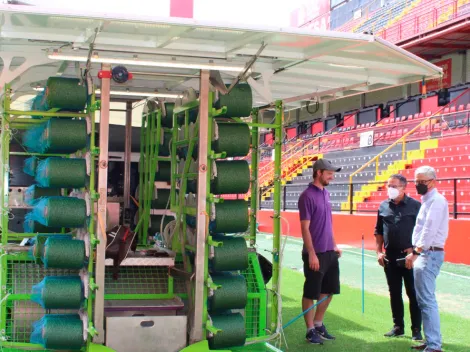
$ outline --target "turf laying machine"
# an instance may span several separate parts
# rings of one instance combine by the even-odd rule
[[[275,119],[263,124],[260,111],[252,108],[252,92],[249,84],[221,85],[211,79],[211,72],[202,69],[199,92],[190,89],[175,101],[152,99],[145,101],[140,132],[140,148],[138,188],[132,196],[137,211],[129,216],[122,216],[120,225],[108,228],[107,195],[109,124],[109,89],[113,71],[104,63],[101,73],[101,100],[96,100],[92,80],[85,78],[50,77],[28,112],[11,109],[11,88],[6,84],[2,106],[1,157],[1,195],[3,203],[0,257],[0,351],[114,351],[121,352],[239,350],[279,350],[274,346],[279,336],[279,305],[280,199],[276,201],[272,258],[268,260],[257,252],[256,242],[258,198],[258,149],[260,128],[273,129],[275,136],[275,194],[280,194],[280,166],[283,110],[282,101],[274,104]],[[99,129],[95,123],[96,111],[100,111]]]

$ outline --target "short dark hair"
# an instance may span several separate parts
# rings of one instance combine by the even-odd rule
[[[406,177],[402,176],[404,175],[398,174],[394,174],[389,177],[389,178],[396,179],[400,181],[400,182],[403,186],[407,186],[408,181],[407,181]]]
[[[322,170],[318,169],[316,170],[314,170],[313,173],[313,179],[314,179],[320,174],[324,171],[326,170]]]

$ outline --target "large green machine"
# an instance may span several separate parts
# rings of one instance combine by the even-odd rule
[[[258,128],[273,128],[276,136],[276,186],[279,195],[282,113],[282,103],[275,104],[276,117],[272,124],[259,123],[260,110],[252,108],[252,93],[249,84],[237,84],[228,95],[209,85],[208,72],[202,72],[200,93],[190,90],[175,102],[148,100],[142,115],[139,185],[134,200],[138,206],[132,230],[138,247],[127,253],[116,276],[109,262],[103,260],[103,250],[109,246],[104,235],[109,231],[101,209],[105,195],[96,184],[97,174],[106,168],[102,158],[108,151],[96,146],[94,113],[102,105],[109,109],[109,102],[96,102],[93,92],[81,79],[49,78],[44,91],[35,100],[31,111],[16,111],[11,109],[10,87],[6,85],[3,104],[1,146],[2,180],[1,196],[3,201],[1,249],[1,305],[0,338],[2,351],[60,350],[81,351],[113,350],[126,352],[119,328],[129,331],[137,321],[136,334],[150,319],[157,329],[148,336],[158,336],[162,346],[147,349],[143,341],[141,351],[163,351],[252,350],[256,348],[275,350],[268,342],[279,336],[278,321],[280,226],[280,200],[275,205],[272,274],[261,267],[256,247],[258,196]],[[184,328],[184,342],[165,342],[164,325]],[[19,167],[23,176],[15,178],[14,170]],[[108,128],[101,120],[100,132]],[[100,145],[108,140],[100,134]],[[226,196],[238,193],[237,200]],[[251,165],[244,159],[251,154]]]
[[[246,344],[251,350],[256,343],[270,340],[277,335],[278,300],[277,291],[279,275],[279,234],[275,236],[273,256],[272,295],[268,293],[256,250],[256,223],[258,204],[257,187],[259,127],[274,128],[278,142],[281,140],[282,104],[276,104],[276,117],[273,124],[258,123],[259,109],[252,109],[252,92],[248,84],[239,84],[226,96],[211,86],[207,92],[207,106],[201,106],[201,97],[190,91],[176,103],[149,101],[142,120],[140,165],[139,206],[137,229],[140,245],[148,244],[150,233],[158,232],[164,245],[176,253],[176,262],[182,266],[171,268],[169,275],[185,279],[185,293],[180,296],[187,299],[189,325],[189,350],[243,348]],[[226,194],[246,194],[251,189],[250,201],[225,199]],[[251,152],[251,165],[243,159]],[[193,345],[199,339],[193,337],[198,333],[204,340]],[[276,182],[280,188],[279,162]],[[280,155],[280,141],[276,152]],[[276,225],[276,231],[280,231],[280,226]],[[281,219],[276,216],[275,224]]]

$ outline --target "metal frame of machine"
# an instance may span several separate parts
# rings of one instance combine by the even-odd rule
[[[192,214],[197,220],[193,286],[194,290],[194,308],[191,318],[189,344],[196,344],[207,339],[207,334],[218,333],[208,322],[207,297],[209,288],[207,263],[212,245],[207,226],[207,219],[213,199],[210,195],[211,154],[210,145],[212,119],[218,112],[213,110],[213,94],[210,81],[211,69],[223,71],[222,79],[228,82],[246,80],[253,89],[255,103],[250,122],[252,143],[251,161],[258,165],[258,134],[260,128],[273,129],[275,138],[274,155],[273,273],[272,277],[271,320],[265,331],[249,338],[247,343],[271,340],[279,334],[278,312],[279,308],[281,244],[281,168],[284,110],[301,107],[303,102],[326,102],[339,98],[412,83],[442,75],[442,70],[382,40],[366,35],[355,35],[346,33],[314,32],[297,29],[230,27],[219,24],[202,24],[196,21],[125,17],[117,15],[87,14],[8,5],[0,5],[5,21],[0,38],[15,39],[21,44],[28,44],[31,36],[52,41],[52,45],[36,44],[23,53],[18,46],[5,47],[9,52],[0,54],[9,67],[15,56],[26,58],[26,62],[12,71],[2,70],[0,84],[10,82],[28,69],[34,72],[34,78],[12,83],[21,95],[30,90],[32,84],[42,80],[40,69],[74,77],[79,66],[69,67],[68,62],[85,62],[79,54],[88,54],[92,47],[91,61],[93,70],[110,71],[112,64],[123,64],[133,67],[145,67],[140,71],[134,70],[135,79],[126,86],[139,97],[138,88],[157,89],[179,96],[188,88],[199,89],[199,98],[174,111],[174,117],[190,107],[199,107],[198,140],[208,142],[199,144],[198,173],[190,176],[197,179],[197,207],[189,209],[176,199],[176,182],[172,182],[171,210],[179,219],[186,213]],[[125,97],[127,92],[121,89],[111,90],[111,78],[104,75],[101,79],[100,149],[98,158],[98,183],[95,194],[97,221],[92,220],[89,230],[95,253],[94,279],[89,286],[94,289],[93,306],[88,304],[89,318],[93,307],[93,321],[89,331],[94,334],[93,343],[104,344],[105,268],[106,235],[103,222],[106,218],[109,124],[111,95]],[[8,215],[5,210],[8,206],[9,116],[34,115],[33,112],[11,111],[10,106],[10,89],[8,85],[4,98],[2,125],[2,199],[3,203],[1,265],[1,329],[5,329],[6,303],[14,298],[29,299],[23,295],[16,297],[7,293],[6,274],[8,260],[18,258],[8,255]],[[154,149],[141,149],[141,158],[148,160],[146,172],[141,179],[141,204],[138,231],[145,233],[150,216],[149,193],[152,189],[154,170],[149,167],[159,160],[158,152],[161,110],[151,113],[158,123],[143,131],[148,142],[156,141]],[[251,198],[250,245],[256,245],[256,214],[258,207],[258,168],[251,167]],[[275,110],[274,122],[266,124],[259,120],[259,112],[265,109]],[[73,115],[93,119],[96,106],[92,99],[88,113]],[[18,118],[17,128],[27,128],[34,120]],[[30,348],[31,344],[14,344],[2,342],[5,347]],[[54,112],[40,112],[42,116],[72,116]],[[172,78],[172,82],[160,84],[154,77]],[[176,163],[172,162],[172,181],[178,177]],[[129,141],[126,137],[126,162],[130,162]],[[36,59],[45,49],[47,57]],[[267,303],[260,292],[258,297],[262,303]],[[173,66],[161,63],[169,58]],[[256,272],[256,280],[261,280],[261,272]],[[264,304],[260,314],[267,316]],[[159,72],[152,72],[152,66],[159,67]],[[141,237],[141,245],[146,245],[145,237]],[[130,127],[130,117],[126,115],[126,122]],[[97,148],[91,148],[96,158]],[[235,74],[233,66],[240,66]],[[140,97],[152,95],[142,93]],[[150,116],[144,114],[143,121]]]
[[[9,201],[11,190],[10,181],[10,155],[45,157],[56,156],[69,158],[70,154],[37,153],[23,152],[10,152],[10,143],[17,130],[27,130],[45,122],[51,118],[71,117],[76,118],[87,118],[91,127],[89,151],[90,161],[89,187],[83,189],[90,195],[90,210],[93,215],[93,207],[97,199],[95,191],[95,170],[93,166],[100,151],[95,146],[94,134],[95,130],[95,112],[99,107],[95,100],[95,94],[90,95],[85,112],[79,113],[68,112],[66,113],[58,112],[53,109],[49,111],[20,111],[11,109],[11,86],[6,84],[3,98],[1,144],[1,162],[3,170],[0,174],[0,198],[2,199],[3,209],[1,216],[1,227],[2,231],[0,256],[1,264],[0,284],[1,290],[0,321],[0,341],[2,347],[21,348],[36,348],[41,347],[27,343],[7,341],[7,332],[12,330],[6,326],[13,323],[12,319],[7,319],[7,309],[16,302],[31,300],[31,293],[11,293],[18,287],[22,288],[10,274],[9,269],[14,267],[15,263],[35,263],[28,253],[29,247],[22,247],[10,242],[34,237],[35,233],[17,233],[9,231],[9,224],[11,220],[9,210],[10,205]],[[97,333],[93,326],[91,317],[93,313],[93,296],[92,291],[97,289],[93,273],[95,269],[93,260],[90,260],[84,272],[86,274],[83,279],[89,293],[85,301],[85,310],[87,314],[88,321],[86,321],[88,341]],[[100,242],[95,234],[95,217],[90,215],[88,229],[89,258],[93,258],[94,248]],[[44,116],[42,119],[35,119],[27,118],[36,115]],[[77,155],[85,155],[84,151],[77,151]],[[25,276],[22,280],[28,280]]]

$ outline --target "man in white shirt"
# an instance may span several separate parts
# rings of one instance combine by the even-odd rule
[[[436,172],[432,167],[424,166],[417,169],[415,173],[415,181],[418,194],[422,195],[422,204],[417,219],[412,238],[413,250],[406,258],[406,266],[410,269],[414,267],[414,277],[417,300],[422,313],[424,333],[426,338],[426,344],[411,347],[417,350],[423,350],[427,352],[441,352],[442,340],[440,329],[440,321],[438,307],[435,295],[437,277],[444,260],[444,247],[448,235],[449,213],[447,200],[436,190]]]

